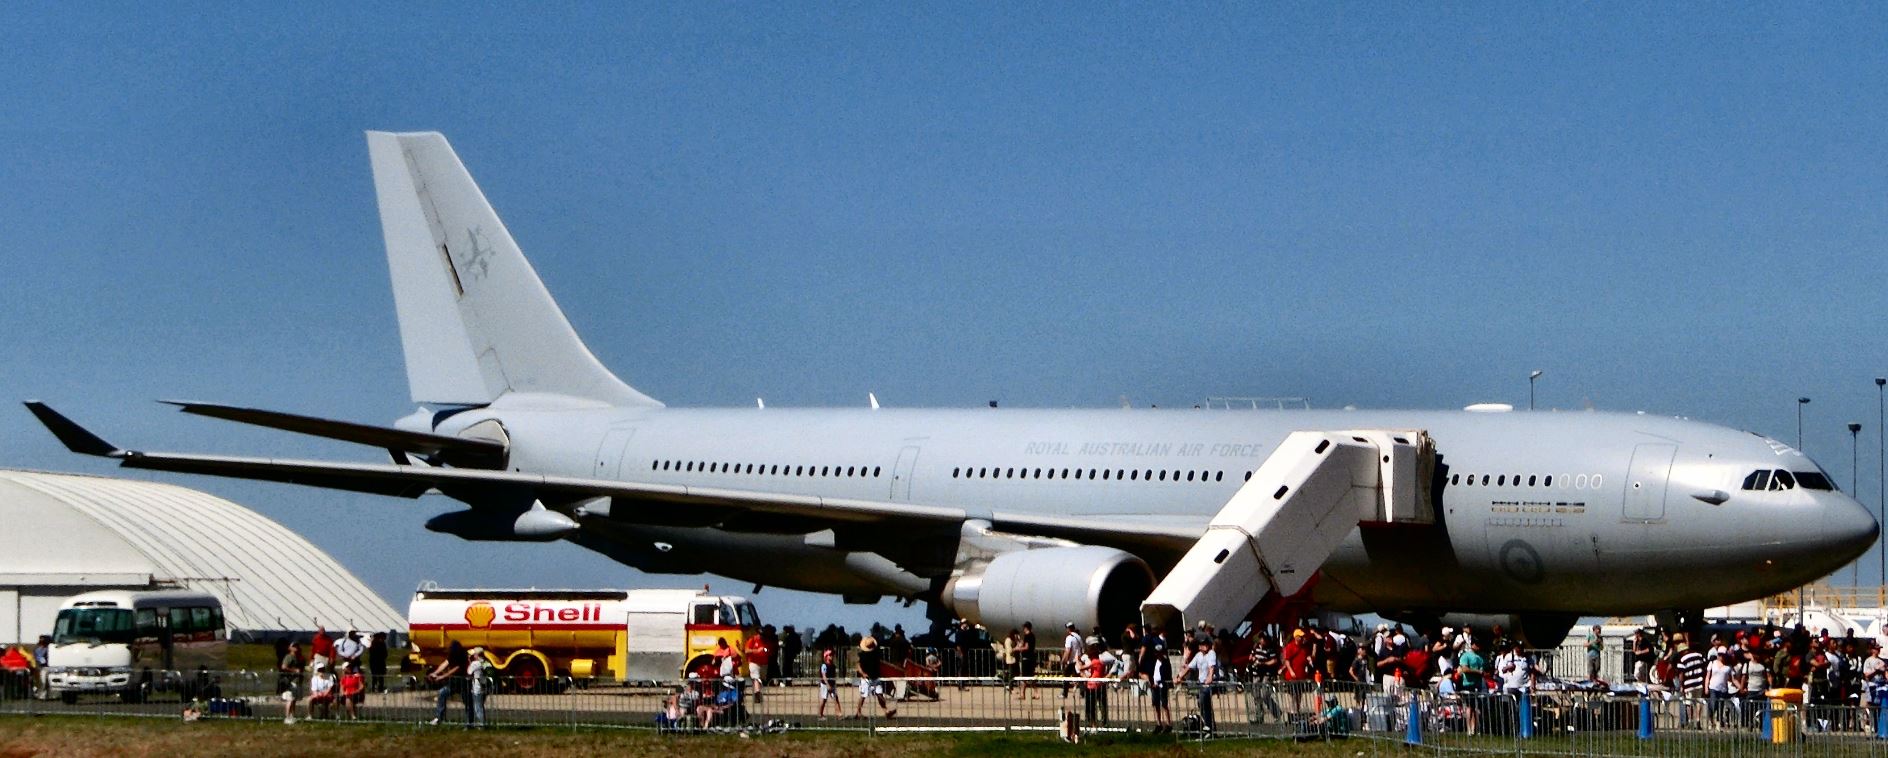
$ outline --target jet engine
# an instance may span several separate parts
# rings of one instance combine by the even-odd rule
[[[1045,627],[1072,621],[1084,630],[1098,626],[1112,633],[1139,619],[1139,605],[1154,588],[1153,574],[1145,562],[1129,553],[1096,545],[1018,550],[1001,554],[989,562],[952,580],[943,596],[957,615],[979,622],[998,635],[1027,621]]]

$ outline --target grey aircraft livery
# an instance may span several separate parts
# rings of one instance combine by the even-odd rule
[[[1688,613],[1786,590],[1825,575],[1862,554],[1877,536],[1878,523],[1803,453],[1769,438],[1706,423],[1652,415],[1585,412],[1119,409],[670,408],[618,380],[583,344],[446,140],[437,133],[367,134],[414,413],[386,427],[211,403],[177,403],[185,412],[362,444],[391,454],[391,463],[351,463],[135,451],[114,446],[36,400],[27,406],[72,451],[116,459],[125,467],[274,481],[410,498],[438,492],[467,506],[429,520],[426,528],[475,540],[567,540],[650,573],[704,573],[869,601],[888,596],[927,603],[933,618],[967,617],[1000,631],[1028,620],[1118,629],[1127,622],[1236,624],[1317,610],[1378,613],[1423,624],[1454,615],[1498,616],[1537,644],[1553,644],[1581,615]]]

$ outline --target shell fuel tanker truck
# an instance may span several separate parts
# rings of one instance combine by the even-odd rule
[[[738,651],[760,630],[760,620],[752,604],[742,597],[712,595],[706,590],[643,589],[631,590],[445,589],[424,587],[416,592],[409,607],[409,631],[413,662],[430,669],[444,659],[450,643],[457,640],[467,649],[479,647],[516,690],[531,691],[564,683],[672,681],[710,660],[719,639]]]

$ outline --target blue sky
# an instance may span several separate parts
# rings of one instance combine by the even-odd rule
[[[1541,368],[1540,406],[1680,414],[1794,439],[1796,396],[1807,396],[1806,447],[1846,487],[1851,470],[1846,422],[1863,421],[1861,499],[1878,503],[1875,375],[1888,375],[1883,339],[1888,193],[1888,15],[1878,5],[1412,4],[694,4],[352,6],[16,4],[0,9],[0,398],[44,398],[123,445],[373,460],[372,452],[181,416],[149,401],[184,396],[384,423],[409,411],[362,130],[446,132],[593,351],[635,386],[673,405],[858,405],[871,390],[886,404],[911,406],[1191,404],[1208,395],[1308,395],[1317,406],[1450,408],[1484,400],[1526,404],[1527,371]],[[311,537],[400,607],[414,583],[687,586],[694,578],[647,578],[573,547],[466,543],[419,528],[447,506],[268,485],[137,473],[232,497]],[[68,455],[20,409],[0,415],[0,465],[108,474],[110,464]],[[757,599],[776,623],[917,616],[769,589]]]

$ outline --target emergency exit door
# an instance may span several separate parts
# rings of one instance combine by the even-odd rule
[[[1626,482],[1622,520],[1639,522],[1663,520],[1668,480],[1677,445],[1667,444],[1642,444],[1635,447]]]
[[[909,501],[910,497],[912,475],[920,448],[916,446],[906,446],[901,451],[898,459],[894,467],[889,496],[893,501]]]

